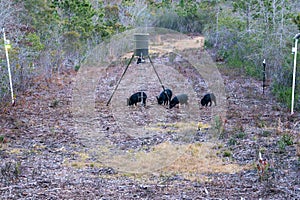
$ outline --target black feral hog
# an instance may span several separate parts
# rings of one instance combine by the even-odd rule
[[[165,90],[161,92],[159,96],[156,96],[157,100],[159,105],[168,105],[171,100],[172,95],[172,91],[169,89],[165,89]]]
[[[187,106],[188,102],[188,95],[186,94],[180,94],[176,96],[171,100],[169,108],[171,109],[172,108],[178,104],[183,105],[181,104],[186,104]]]
[[[137,64],[142,63],[146,62],[145,61],[144,58],[139,56],[137,62]]]
[[[137,105],[138,102],[142,102],[142,105],[145,106],[146,106],[146,102],[147,96],[145,92],[136,92],[138,93],[134,93],[133,96],[132,94],[128,100],[128,105],[131,106],[133,105]]]
[[[209,93],[205,95],[201,100],[201,105],[204,106],[208,106],[208,104],[210,104],[209,106],[211,106],[213,101],[215,105],[217,105],[216,102],[216,98],[214,94],[213,93]]]

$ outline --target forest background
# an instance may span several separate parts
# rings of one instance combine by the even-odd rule
[[[262,61],[266,59],[267,66],[266,71],[266,78],[271,81],[270,88],[279,101],[290,108],[291,91],[293,70],[293,59],[292,48],[294,44],[294,37],[300,30],[300,2],[296,0],[174,0],[50,0],[0,0],[0,27],[5,28],[6,38],[10,40],[12,46],[9,52],[11,68],[15,92],[15,96],[27,88],[33,86],[37,78],[51,79],[52,75],[68,69],[78,70],[85,59],[91,52],[94,47],[114,35],[136,27],[162,27],[188,34],[205,36],[205,47],[219,64],[225,67],[239,68],[247,74],[261,80],[263,75]],[[0,50],[0,98],[2,102],[9,102],[9,81],[4,46]],[[299,69],[297,73],[295,96],[296,102],[295,109],[300,110]],[[4,44],[3,38],[0,43]]]

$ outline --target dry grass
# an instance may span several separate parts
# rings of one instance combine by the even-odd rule
[[[175,172],[180,174],[184,174],[188,179],[197,179],[203,180],[203,174],[212,173],[227,173],[231,174],[236,173],[243,170],[248,169],[252,166],[244,166],[236,164],[233,162],[227,162],[217,156],[218,151],[215,148],[216,144],[212,143],[200,143],[196,144],[192,144],[188,145],[185,153],[173,163],[162,170],[164,172]]]
[[[216,147],[222,145],[209,142],[180,145],[173,144],[169,142],[165,142],[152,147],[150,152],[130,150],[122,154],[106,155],[110,158],[105,160],[105,154],[102,154],[104,151],[108,152],[108,149],[102,149],[101,157],[101,161],[91,162],[89,154],[83,153],[77,153],[77,159],[72,161],[66,160],[64,164],[77,168],[94,167],[115,166],[115,169],[121,172],[116,176],[124,175],[131,176],[135,176],[138,174],[144,178],[158,173],[165,176],[170,176],[173,174],[180,174],[185,178],[190,180],[205,181],[207,180],[206,174],[215,173],[227,173],[232,174],[251,168],[253,165],[239,165],[228,159],[223,159],[217,155],[220,151]]]
[[[147,152],[142,150],[137,151],[135,150],[129,150],[125,152],[121,152],[113,154],[106,158],[110,159],[104,159],[107,166],[112,166],[116,169],[122,173],[134,173],[141,174],[155,171],[162,168],[162,167],[170,165],[176,159],[184,152],[184,148],[180,145],[175,145],[168,142],[165,142],[158,145],[152,147],[151,151]],[[103,160],[103,155],[101,155],[101,159]]]
[[[194,133],[196,132],[198,127],[196,122],[191,121],[189,122],[184,122],[166,123],[162,123],[160,122],[155,124],[151,124],[151,125],[145,127],[145,130],[160,132],[164,133],[171,132],[186,133],[191,132],[189,133]]]

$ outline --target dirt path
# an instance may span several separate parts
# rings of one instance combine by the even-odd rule
[[[210,59],[205,58],[206,54],[199,48],[194,48],[200,45],[199,38],[181,38],[180,42],[174,42],[179,35],[169,34],[162,44],[158,41],[152,41],[155,50],[150,49],[154,57],[146,59],[146,63],[137,65],[135,58],[123,78],[110,103],[109,107],[106,105],[117,84],[121,77],[122,72],[129,61],[123,62],[113,62],[107,66],[95,62],[95,66],[89,63],[80,71],[75,84],[75,91],[73,107],[80,137],[87,147],[86,151],[91,152],[99,162],[104,163],[120,171],[140,173],[151,172],[169,165],[185,152],[188,143],[192,142],[198,128],[198,121],[211,127],[215,116],[223,116],[225,114],[219,110],[227,105],[222,103],[225,99],[224,92],[218,92],[222,87],[215,87],[222,81],[210,80],[211,76],[218,77],[212,73],[218,69]],[[156,97],[162,91],[161,82],[167,88],[172,89],[174,96],[185,92],[189,97],[189,105],[184,107],[171,109],[157,105]],[[126,107],[126,100],[129,96],[138,91],[145,91],[148,97],[146,107]],[[199,102],[206,92],[215,92],[220,106],[203,109]],[[94,90],[97,90],[95,102],[94,100]],[[194,54],[203,55],[200,59]],[[149,64],[152,59],[155,65]],[[178,146],[169,145],[170,142]],[[189,48],[194,51],[187,52]],[[94,107],[98,107],[95,113]],[[177,53],[170,52],[172,50]]]

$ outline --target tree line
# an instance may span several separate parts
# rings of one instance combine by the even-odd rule
[[[69,68],[79,69],[85,57],[93,48],[104,40],[117,33],[140,26],[151,26],[167,28],[184,33],[201,34],[205,36],[205,48],[210,49],[215,59],[224,61],[226,66],[240,68],[250,75],[262,79],[262,60],[266,58],[267,66],[266,77],[272,81],[272,90],[279,100],[288,106],[291,93],[292,67],[293,56],[291,50],[293,43],[293,36],[300,31],[300,2],[296,0],[196,0],[116,0],[112,1],[106,0],[0,0],[0,25],[5,28],[7,38],[11,40],[12,46],[10,53],[14,87],[18,90],[23,90],[31,84],[33,78],[41,75],[50,78],[53,74]],[[1,57],[0,78],[0,98],[5,99],[9,91],[8,80],[4,48],[0,48]],[[299,86],[296,90],[296,98],[299,103]],[[296,78],[298,83],[300,78]]]

